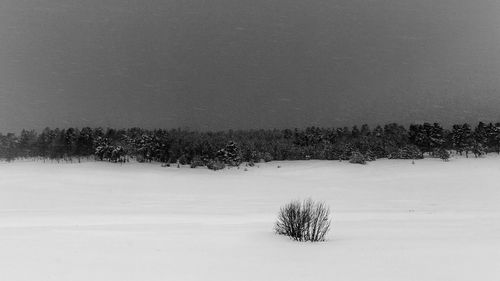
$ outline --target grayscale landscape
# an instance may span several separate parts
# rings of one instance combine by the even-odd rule
[[[252,0],[0,0],[0,281],[193,281],[197,280],[348,281],[499,281],[500,273],[500,0]]]

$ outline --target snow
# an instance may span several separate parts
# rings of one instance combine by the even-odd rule
[[[0,280],[62,280],[104,280],[108,281],[147,280],[381,280],[385,281],[418,280],[500,280],[500,156],[491,155],[481,159],[454,158],[448,163],[433,159],[420,160],[413,163],[403,160],[378,160],[365,166],[333,161],[270,162],[245,170],[241,168],[214,172],[201,168],[163,168],[156,164],[117,164],[90,162],[77,164],[30,162],[0,163]],[[333,228],[326,243],[295,242],[273,233],[273,225],[279,207],[290,200],[308,197],[325,201],[333,210]]]

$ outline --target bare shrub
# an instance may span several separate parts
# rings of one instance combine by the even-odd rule
[[[297,241],[310,241],[315,242],[320,241],[324,241],[326,235],[330,228],[331,221],[329,217],[330,211],[328,207],[322,202],[315,202],[311,199],[307,199],[301,202],[299,201],[292,201],[281,208],[275,226],[276,233],[280,235],[285,235]]]

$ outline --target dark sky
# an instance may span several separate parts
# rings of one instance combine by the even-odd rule
[[[151,128],[188,127],[194,129],[254,128],[320,126],[341,126],[368,123],[439,121],[448,124],[453,122],[500,121],[500,1],[492,0],[179,0],[0,0],[0,131],[17,131],[21,128],[104,126],[124,127],[139,126]]]

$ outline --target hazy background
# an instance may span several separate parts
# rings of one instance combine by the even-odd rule
[[[474,0],[245,0],[0,0],[0,131],[17,131],[21,128],[84,126],[145,127],[189,127],[193,129],[264,128],[272,127],[339,126],[368,123],[440,121],[446,125],[453,122],[500,121],[500,1]]]

